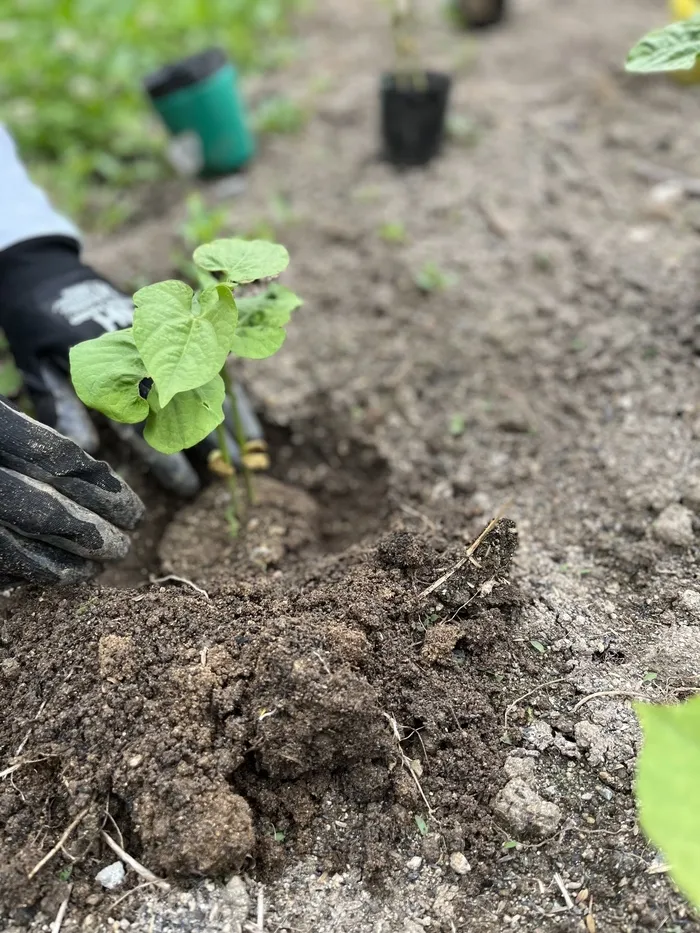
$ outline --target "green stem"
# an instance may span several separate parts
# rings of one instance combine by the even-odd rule
[[[256,500],[255,490],[252,473],[246,462],[245,449],[247,441],[241,419],[236,396],[232,386],[228,372],[225,365],[221,372],[225,386],[225,390],[231,405],[234,427],[234,435],[240,451],[242,469],[246,491],[247,500],[250,505],[254,505]]]
[[[235,470],[228,447],[224,423],[222,422],[216,429],[219,443],[219,447],[222,458],[225,464],[230,468],[231,472],[227,478],[229,489],[231,496],[231,504],[227,512],[227,516],[233,537],[237,536],[240,528],[239,517],[236,476]]]

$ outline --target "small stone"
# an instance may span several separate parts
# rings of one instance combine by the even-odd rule
[[[683,504],[695,512],[700,513],[700,476],[694,476],[686,480],[681,489]]]
[[[550,746],[554,742],[553,730],[545,721],[537,720],[525,728],[523,738],[526,745],[541,751]]]
[[[645,200],[644,209],[648,216],[660,219],[671,219],[677,212],[679,205],[683,202],[685,195],[685,190],[681,182],[674,179],[662,181],[654,185],[648,192]]]
[[[697,590],[687,589],[680,594],[678,602],[679,607],[695,619],[700,619],[700,594]]]
[[[433,864],[438,862],[441,854],[440,837],[437,833],[430,833],[423,838],[421,844],[424,858],[429,863]]]
[[[128,760],[128,766],[131,768],[136,768],[142,763],[143,759],[143,755],[136,755]]]
[[[575,724],[574,731],[575,740],[578,747],[588,752],[588,759],[591,765],[595,767],[599,766],[604,762],[609,746],[609,742],[604,733],[602,727],[587,720],[584,720]]]
[[[421,856],[414,856],[406,862],[406,867],[411,871],[417,871],[421,868],[423,860]]]
[[[16,658],[9,658],[0,662],[0,676],[7,681],[13,681],[17,679],[21,672],[21,667]]]
[[[688,547],[693,544],[694,539],[693,528],[693,516],[691,511],[683,505],[673,504],[664,509],[654,522],[652,526],[652,532],[657,539],[669,545],[679,547]]]
[[[554,739],[554,746],[563,756],[574,759],[580,757],[580,753],[575,742],[572,742],[566,739],[563,735],[558,733]]]
[[[504,764],[504,769],[508,778],[520,777],[530,784],[534,778],[535,772],[535,762],[533,758],[511,755],[506,760]]]
[[[102,869],[95,875],[95,880],[103,886],[107,890],[113,890],[121,886],[124,881],[125,875],[125,869],[122,861],[117,861]]]
[[[471,869],[471,867],[465,856],[462,852],[452,852],[449,859],[451,869],[459,875],[466,875]]]
[[[508,824],[517,835],[529,835],[535,837],[545,837],[554,833],[561,821],[562,815],[560,808],[555,804],[543,799],[521,778],[514,778],[504,787],[495,800],[493,805],[495,810]]]
[[[250,911],[251,903],[249,893],[243,880],[238,876],[233,876],[227,883],[224,889],[224,893],[227,901],[236,921],[242,925],[246,920]]]

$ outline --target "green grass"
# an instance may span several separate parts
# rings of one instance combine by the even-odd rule
[[[0,59],[3,65],[0,86],[0,122],[7,124],[35,178],[48,189],[60,207],[83,224],[104,227],[116,226],[128,217],[132,205],[118,195],[123,189],[168,175],[169,169],[163,155],[166,138],[142,91],[142,77],[164,63],[215,44],[225,47],[238,67],[245,70],[275,67],[289,51],[287,32],[290,16],[304,4],[304,0],[206,0],[75,0],[0,0]]]

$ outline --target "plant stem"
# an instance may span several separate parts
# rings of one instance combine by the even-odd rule
[[[252,472],[246,463],[245,448],[247,442],[239,411],[237,399],[228,372],[225,365],[220,373],[224,381],[226,394],[231,404],[232,414],[234,425],[234,435],[240,451],[242,469],[248,503],[254,506],[256,498]]]
[[[232,535],[236,538],[240,528],[236,477],[235,468],[233,464],[228,446],[224,423],[222,422],[216,429],[220,452],[224,462],[231,472],[227,478],[231,499],[231,505],[227,511],[227,515]]]

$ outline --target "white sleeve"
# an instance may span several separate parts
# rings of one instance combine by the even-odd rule
[[[44,192],[32,182],[20,158],[12,138],[6,128],[0,123],[0,251],[25,240],[46,236],[66,236],[80,241],[79,231],[70,221],[55,210]]]

